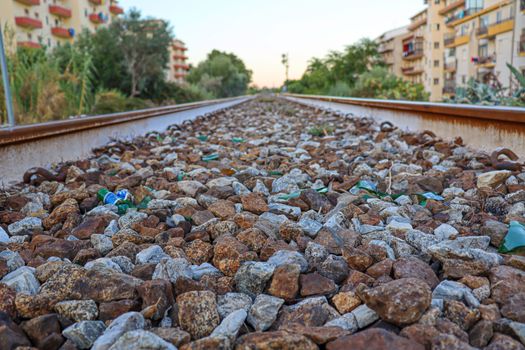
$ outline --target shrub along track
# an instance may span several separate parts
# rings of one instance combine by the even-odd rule
[[[115,141],[94,150],[94,157],[26,173],[25,182],[1,195],[0,204],[0,349],[27,346],[49,349],[175,349],[373,349],[522,349],[525,341],[525,261],[522,257],[497,253],[511,220],[525,222],[525,175],[515,163],[498,171],[488,154],[464,147],[459,139],[448,143],[429,133],[406,133],[390,125],[312,108],[264,96],[253,101],[129,141]],[[133,195],[131,209],[101,203],[96,194],[103,188],[115,191],[126,188]]]

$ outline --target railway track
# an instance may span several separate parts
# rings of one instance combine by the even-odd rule
[[[47,168],[35,168],[24,174],[24,182],[0,192],[0,350],[34,346],[39,349],[233,349],[370,350],[522,349],[525,344],[525,261],[517,245],[507,239],[508,223],[516,236],[525,231],[525,171],[510,149],[491,154],[465,146],[460,139],[444,140],[430,131],[406,132],[390,122],[378,122],[366,116],[384,114],[385,106],[358,105],[352,100],[334,102],[291,96],[281,98],[261,96],[110,116],[96,117],[89,121],[65,122],[60,130],[42,125],[40,137],[14,129],[6,148],[39,144],[43,164],[55,147],[65,148],[82,139],[84,152],[95,146],[86,135],[102,134],[99,142],[112,140],[75,159]],[[368,108],[362,115],[356,108]]]

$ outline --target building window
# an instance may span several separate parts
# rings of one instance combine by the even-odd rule
[[[88,9],[84,9],[84,13],[85,17],[88,17]]]
[[[439,78],[434,78],[434,83],[433,81],[434,85],[439,85]]]
[[[439,49],[440,45],[440,43],[438,42],[434,42],[434,49]]]
[[[28,9],[24,9],[24,12],[26,16],[30,16],[28,15],[30,14]]]
[[[438,60],[434,60],[434,67],[439,67],[440,61]]]
[[[461,76],[462,84],[465,84],[466,82],[466,76],[464,75]]]
[[[438,22],[436,25],[436,31],[440,31],[440,25]]]

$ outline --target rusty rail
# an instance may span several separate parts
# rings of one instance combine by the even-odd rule
[[[189,110],[213,105],[230,101],[234,101],[243,97],[230,98],[204,101],[170,106],[158,107],[140,110],[102,115],[82,117],[72,119],[17,126],[10,128],[0,128],[0,147],[62,135],[124,123],[149,118],[156,117]]]
[[[366,107],[409,112],[411,113],[418,112],[443,116],[444,115],[458,117],[482,119],[487,120],[520,123],[525,123],[525,108],[513,107],[487,106],[483,106],[456,104],[405,101],[385,100],[357,98],[349,98],[311,95],[289,94],[284,94],[284,96],[308,100],[313,100]]]

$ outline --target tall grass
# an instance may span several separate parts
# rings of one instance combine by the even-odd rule
[[[94,102],[94,98],[92,82],[93,68],[91,57],[88,53],[82,52],[77,48],[71,47],[70,61],[66,64],[66,69],[61,70],[56,60],[43,49],[15,48],[13,31],[6,27],[4,31],[7,51],[7,58],[9,75],[16,121],[17,124],[26,124],[61,119],[86,113],[90,110]],[[1,91],[2,100],[0,104],[1,121],[5,124],[6,116],[3,89]]]

